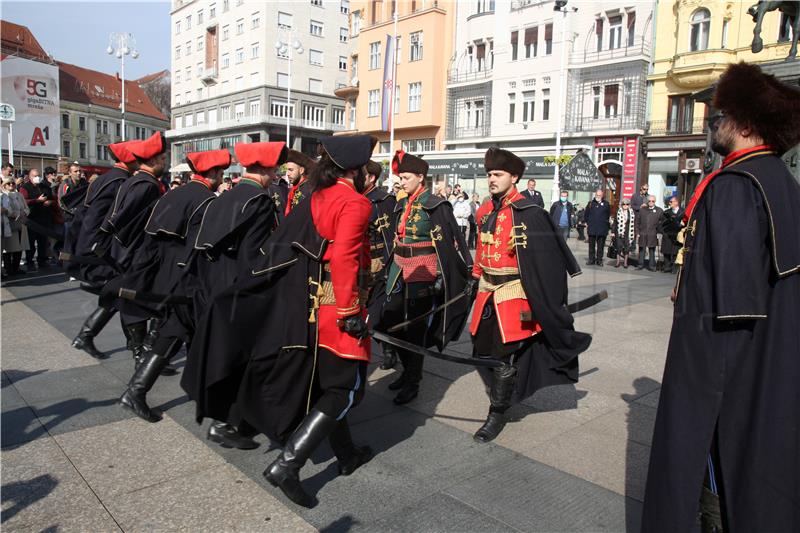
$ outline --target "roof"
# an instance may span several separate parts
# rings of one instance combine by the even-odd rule
[[[119,110],[121,99],[121,82],[116,76],[58,61],[60,84],[60,99],[66,101],[96,105]],[[126,111],[163,120],[168,120],[166,116],[156,107],[136,80],[125,80]]]
[[[27,27],[3,20],[0,20],[0,34],[2,41],[2,53],[5,55],[14,55],[46,62],[53,63],[52,59],[42,47],[32,33]]]
[[[157,81],[161,79],[170,77],[170,70],[163,70],[158,72],[147,75],[135,80],[139,85],[145,85],[152,82]]]

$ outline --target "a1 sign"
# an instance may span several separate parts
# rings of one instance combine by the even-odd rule
[[[0,104],[0,120],[3,120],[13,122],[15,119],[15,111],[14,107],[8,104]]]

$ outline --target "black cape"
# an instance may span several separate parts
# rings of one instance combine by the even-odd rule
[[[696,205],[688,224],[685,260],[678,279],[674,316],[655,426],[643,512],[643,531],[688,531],[694,528],[707,457],[716,428],[720,460],[716,470],[725,492],[728,523],[732,531],[799,531],[800,523],[800,326],[800,187],[778,156],[761,155],[727,168],[714,178]]]
[[[370,218],[369,232],[371,245],[379,244],[383,244],[383,252],[382,259],[384,265],[387,265],[391,256],[394,235],[396,231],[397,218],[393,215],[396,205],[396,198],[381,188],[375,188],[365,195],[372,203],[372,212]]]

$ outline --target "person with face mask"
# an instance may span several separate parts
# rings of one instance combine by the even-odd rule
[[[370,317],[375,319],[375,330],[383,331],[402,322],[413,319],[463,292],[468,282],[472,260],[463,235],[456,221],[451,204],[443,197],[431,194],[425,182],[429,164],[421,158],[398,150],[392,160],[392,172],[399,176],[407,197],[399,201],[395,207],[396,231],[392,256],[388,268],[384,295],[375,295],[370,307]],[[397,337],[423,347],[437,346],[440,350],[459,335],[468,315],[470,302],[463,298],[439,313],[433,314],[427,323],[414,324],[395,333]],[[393,402],[398,405],[406,404],[417,397],[423,370],[423,355],[407,350],[396,348],[403,366],[402,374],[389,385],[389,389],[399,391]]]
[[[800,330],[800,187],[781,156],[800,143],[800,89],[763,72],[758,65],[743,63],[729,65],[716,84],[711,107],[720,113],[709,119],[713,150],[724,157],[721,167],[703,178],[693,192],[684,212],[678,275],[672,297],[675,308],[655,424],[644,499],[641,530],[649,532],[691,531],[697,528],[698,513],[702,531],[800,531],[800,492],[798,488],[798,444],[800,440],[800,405],[798,397]]]
[[[37,169],[30,169],[28,173],[28,180],[23,183],[19,190],[29,209],[28,219],[31,223],[28,229],[29,243],[30,247],[26,252],[26,269],[32,271],[47,265],[48,255],[48,238],[47,230],[52,228],[54,221],[52,207],[55,200],[52,189],[42,178]]]
[[[560,193],[559,201],[552,204],[549,213],[551,218],[559,233],[565,241],[568,239],[571,225],[574,215],[574,208],[571,202],[568,201],[568,192],[562,190]]]

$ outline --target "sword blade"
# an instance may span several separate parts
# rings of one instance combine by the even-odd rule
[[[378,341],[395,346],[420,355],[431,357],[459,364],[478,367],[494,368],[504,365],[501,361],[490,359],[467,358],[458,356],[447,352],[438,352],[425,348],[404,340],[393,337],[381,332],[371,331],[370,336]]]

